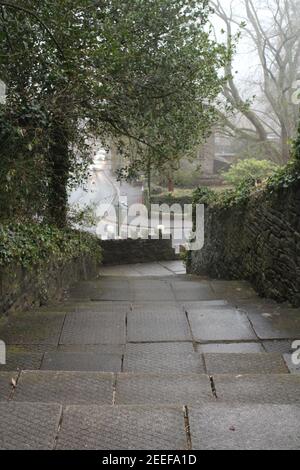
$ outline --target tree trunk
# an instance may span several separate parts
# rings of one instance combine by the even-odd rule
[[[60,228],[65,227],[67,223],[68,195],[67,188],[69,177],[70,166],[69,161],[69,155],[67,134],[61,125],[54,125],[51,135],[51,141],[49,155],[49,167],[50,173],[49,177],[48,200],[48,217],[50,223]]]
[[[285,127],[285,126],[282,127],[281,136],[281,144],[282,160],[285,165],[289,160],[290,156],[289,138],[288,133]]]
[[[168,191],[169,193],[173,193],[174,191],[174,181],[172,177],[169,177],[168,182]]]

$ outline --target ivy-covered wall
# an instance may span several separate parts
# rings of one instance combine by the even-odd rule
[[[267,188],[255,190],[251,195],[244,187],[244,192],[236,192],[222,202],[207,204],[206,209],[205,232],[205,245],[201,251],[188,253],[188,273],[208,274],[216,278],[231,279],[242,279],[251,281],[260,295],[280,301],[288,301],[294,306],[300,306],[300,182],[298,173],[293,175],[288,173],[277,176],[269,182]]]
[[[0,225],[0,314],[7,314],[12,311],[31,308],[33,306],[39,306],[61,299],[70,285],[81,279],[93,278],[98,274],[101,258],[101,249],[98,240],[93,236],[68,229],[62,230],[45,225],[33,224],[28,225],[20,224]]]

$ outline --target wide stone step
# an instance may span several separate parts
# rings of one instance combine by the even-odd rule
[[[0,399],[21,402],[57,403],[67,405],[163,405],[199,405],[218,402],[245,403],[300,404],[300,376],[289,374],[233,374],[215,374],[211,376],[204,374],[193,374],[121,373],[117,374],[109,373],[86,372],[44,371],[23,371],[18,373],[0,373]]]
[[[133,343],[127,344],[126,348],[118,345],[96,349],[92,351],[77,351],[72,349],[60,351],[51,351],[43,353],[27,352],[14,352],[8,351],[6,366],[0,366],[0,371],[33,370],[72,371],[103,372],[164,373],[180,373],[189,374],[193,373],[206,374],[282,374],[292,372],[297,374],[297,368],[293,366],[286,355],[286,361],[281,353],[206,353],[196,352],[192,342],[171,342],[169,343]],[[197,349],[201,351],[202,346],[199,345]]]
[[[209,450],[221,449],[300,450],[300,405],[223,404],[218,403],[184,407],[180,406],[123,406],[70,405],[63,407],[58,404],[0,402],[0,450],[17,449],[50,450],[54,449],[83,450]]]

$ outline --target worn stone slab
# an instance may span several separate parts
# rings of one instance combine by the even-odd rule
[[[197,374],[133,374],[124,373],[117,376],[116,400],[116,404],[136,405],[163,404],[179,404],[184,405],[214,401],[208,376]]]
[[[170,342],[168,343],[127,343],[125,353],[130,354],[153,354],[151,353],[163,355],[178,354],[185,354],[194,353],[194,350],[192,342]]]
[[[274,339],[289,339],[289,338],[293,340],[299,338],[300,340],[300,317],[298,312],[288,312],[285,311],[281,312],[271,313],[267,312],[259,314],[253,313],[248,313],[248,316],[258,337],[263,340]]]
[[[257,338],[246,315],[237,311],[232,312],[228,311],[224,314],[221,312],[193,312],[188,312],[188,314],[193,336],[196,341],[203,342],[239,341],[257,340]]]
[[[11,403],[0,403],[0,450],[52,450],[55,446],[55,441],[58,430],[62,409],[58,404],[24,403]]]
[[[243,403],[262,403],[285,404],[300,404],[300,376],[288,374],[279,375],[271,375],[214,375],[214,379],[218,400],[232,403],[236,402]]]
[[[290,353],[288,354],[284,354],[283,357],[285,361],[286,365],[288,369],[291,374],[300,374],[300,353],[297,354],[294,350],[295,358],[294,360],[293,356],[294,355]]]
[[[13,378],[15,382],[16,381],[18,376],[18,372],[11,372],[1,371],[0,374],[0,400],[6,400],[9,398],[13,391],[12,382]]]
[[[156,352],[142,353],[138,352],[136,353],[125,353],[124,359],[123,372],[133,372],[142,373],[146,372],[155,373],[177,373],[205,373],[205,372],[202,356],[194,352],[190,353],[169,353],[163,354],[160,352]]]
[[[242,354],[234,353],[231,354],[209,353],[204,355],[207,371],[210,375],[217,374],[284,374],[289,372],[281,355],[276,353],[246,353]]]
[[[131,288],[129,280],[123,279],[114,279],[104,278],[99,281],[89,281],[81,282],[77,284],[70,289],[70,297],[73,301],[77,300],[82,301],[93,301],[91,300],[99,301],[103,300],[114,301],[133,301]]]
[[[76,303],[72,313],[80,313],[93,312],[101,314],[126,314],[129,310],[130,312],[131,304],[132,303],[123,301],[124,302],[114,301],[89,301],[91,302],[80,303]]]
[[[243,342],[239,343],[220,343],[198,344],[197,347],[197,351],[204,353],[218,353],[223,354],[223,353],[227,354],[236,353],[256,353],[265,352],[263,346],[259,343],[252,343]]]
[[[174,294],[169,282],[166,280],[152,280],[148,279],[146,280],[133,280],[131,283],[135,302],[152,301],[174,301],[175,299]]]
[[[80,312],[82,313],[67,314],[65,322],[60,340],[60,344],[99,344],[125,344],[125,314],[102,314],[100,315],[95,312]]]
[[[142,312],[138,313],[134,312],[129,312],[127,319],[127,342],[147,342],[170,341],[191,341],[191,336],[189,326],[185,315],[181,312],[173,313],[175,312],[161,314],[161,312],[152,311],[154,312]]]
[[[187,444],[184,423],[183,407],[154,407],[126,406],[104,407],[68,406],[64,411],[64,417],[61,430],[59,435],[57,448],[65,450],[178,450],[187,450]]]
[[[199,282],[193,281],[188,282],[184,281],[173,281],[172,285],[175,295],[176,301],[192,301],[211,300],[215,300],[216,297],[209,283],[204,281]]]
[[[84,372],[25,371],[23,371],[20,376],[16,390],[13,397],[14,401],[23,402],[36,402],[49,403],[72,404],[112,404],[114,376],[108,373]]]
[[[130,312],[139,314],[154,313],[160,314],[162,315],[174,313],[175,314],[181,313],[181,315],[184,315],[184,311],[181,305],[175,302],[169,301],[165,301],[161,302],[157,301],[150,301],[146,302],[136,302],[131,305]]]
[[[52,313],[26,312],[28,313],[18,313],[9,316],[6,320],[2,320],[0,326],[0,337],[7,345],[11,344],[16,345],[28,345],[32,344],[43,345],[41,344],[57,345],[59,340],[60,334],[64,323],[65,313],[56,312]]]
[[[8,348],[6,358],[6,365],[0,365],[0,371],[32,370],[36,370],[40,369],[41,364],[43,356],[43,354],[41,353],[16,352],[11,352]]]
[[[219,308],[224,308],[226,309],[231,308],[227,301],[225,300],[209,300],[205,301],[196,301],[190,302],[186,301],[183,303],[183,307],[185,311],[197,311],[195,312],[202,311],[204,309],[215,311],[215,309],[219,310]]]
[[[86,352],[102,354],[123,355],[125,349],[125,345],[123,344],[120,345],[116,344],[111,345],[107,344],[85,345],[79,345],[76,344],[72,345],[59,345],[57,349],[58,352],[63,352],[82,353]]]
[[[219,298],[223,298],[228,299],[236,298],[243,299],[258,298],[257,294],[248,282],[242,281],[222,281],[214,280],[216,281],[211,281],[211,285],[215,295]]]
[[[262,405],[257,404],[251,405],[223,405],[225,404],[211,405],[209,404],[204,407],[198,408],[193,407],[189,409],[189,417],[192,446],[193,450],[300,450],[300,406],[294,405],[270,405],[266,404]]]
[[[120,280],[110,279],[102,279],[101,281],[93,283],[94,291],[91,296],[91,300],[98,301],[98,300],[115,301],[125,301],[132,302],[134,299],[130,281],[124,279]]]
[[[13,353],[17,353],[21,354],[26,353],[31,353],[43,355],[46,351],[56,351],[58,346],[53,344],[20,344],[16,345],[14,344],[11,344],[7,345],[7,351]]]
[[[282,354],[288,353],[292,353],[292,341],[290,340],[273,340],[269,341],[263,341],[263,346],[267,352],[276,352]]]
[[[69,371],[88,371],[111,372],[121,372],[122,360],[122,355],[118,354],[85,352],[51,352],[49,353],[45,353],[42,364],[41,369],[46,370]]]

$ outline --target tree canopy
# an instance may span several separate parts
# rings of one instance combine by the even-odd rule
[[[230,51],[210,38],[208,23],[210,9],[208,0],[132,0],[128,1],[110,0],[22,0],[16,1],[0,1],[0,78],[7,86],[6,104],[0,104],[0,146],[1,158],[0,181],[0,217],[5,218],[15,215],[48,220],[58,225],[64,225],[66,220],[68,188],[86,175],[90,160],[88,138],[95,135],[107,146],[112,140],[128,152],[130,166],[140,166],[150,161],[152,165],[161,166],[179,158],[196,147],[208,133],[216,115],[214,103],[224,81],[220,71],[227,61]]]

